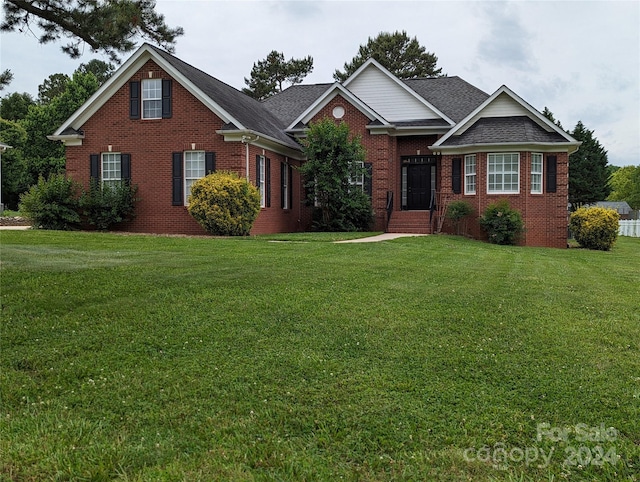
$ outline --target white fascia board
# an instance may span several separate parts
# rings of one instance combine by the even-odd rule
[[[438,115],[452,126],[456,123],[433,105],[404,83],[387,69],[374,59],[370,58],[359,68],[342,84],[346,87],[365,70],[369,67],[373,66],[378,69],[418,101]]]
[[[69,127],[78,129],[124,85],[148,60],[152,60],[157,64],[217,115],[226,123],[233,123],[239,127],[243,127],[238,121],[199,89],[164,59],[160,56],[147,44],[143,44],[99,89],[54,132],[53,136],[58,136]]]
[[[501,143],[473,144],[450,146],[437,146],[438,142],[428,148],[434,152],[441,154],[456,154],[486,152],[518,152],[522,151],[541,152],[566,152],[569,154],[576,152],[582,142],[576,142],[552,143]]]
[[[547,131],[551,130],[561,135],[566,139],[568,143],[578,142],[549,120],[523,99],[505,85],[498,89],[478,107],[463,119],[452,129],[435,143],[433,147],[439,148],[445,141],[459,132],[463,132],[480,118],[483,110],[494,101],[499,96],[504,93],[509,96],[526,110],[530,115],[529,117]]]
[[[222,135],[225,142],[240,142],[247,143],[262,148],[299,160],[304,158],[301,149],[297,150],[291,147],[283,145],[281,141],[252,130],[246,129],[236,130],[238,129],[228,130],[221,129],[216,131],[216,134]]]
[[[313,117],[334,98],[339,94],[343,96],[350,103],[371,120],[378,120],[384,125],[388,126],[389,124],[386,120],[349,91],[341,84],[337,82],[331,86],[312,104],[297,118],[288,126],[286,130],[294,130],[295,126],[299,123],[307,124],[309,120]]]

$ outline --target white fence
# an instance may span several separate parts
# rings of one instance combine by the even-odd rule
[[[640,220],[619,220],[619,230],[618,234],[621,236],[640,237]]]

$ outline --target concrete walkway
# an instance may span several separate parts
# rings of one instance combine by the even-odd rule
[[[0,230],[24,230],[32,228],[30,227],[32,226],[16,225],[8,225],[4,226],[0,226]]]
[[[385,233],[378,235],[369,237],[354,239],[339,241],[335,241],[335,243],[355,243],[376,242],[397,239],[397,238],[408,237],[427,236],[427,234],[396,233]]]

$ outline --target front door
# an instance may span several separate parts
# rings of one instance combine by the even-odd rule
[[[407,182],[406,186],[407,192],[407,203],[406,208],[409,210],[426,210],[430,208],[431,194],[431,166],[424,164],[414,164],[412,165],[407,165]]]

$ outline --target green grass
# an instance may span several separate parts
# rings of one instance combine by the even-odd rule
[[[638,481],[640,469],[640,239],[620,238],[611,252],[502,247],[454,237],[433,236],[363,244],[333,244],[334,235],[313,234],[220,239],[26,231],[0,232],[2,323],[0,346],[0,479],[21,481],[72,480],[181,481],[354,480]],[[536,435],[539,424],[572,429],[563,441]],[[550,465],[520,458],[541,453],[551,454]],[[606,438],[593,430],[602,426],[615,428]],[[587,429],[594,440],[583,440],[577,429]]]

